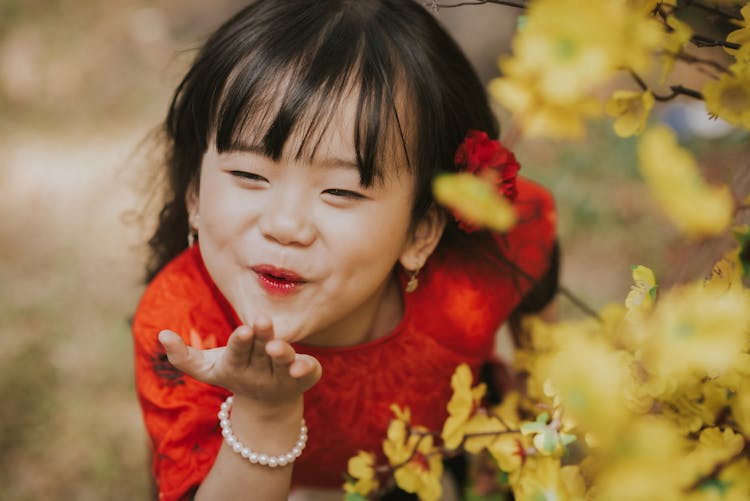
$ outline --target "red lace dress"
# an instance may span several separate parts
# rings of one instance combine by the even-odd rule
[[[379,451],[389,422],[391,402],[411,409],[413,423],[439,430],[446,416],[445,406],[451,395],[450,378],[456,366],[466,361],[476,373],[482,363],[492,357],[495,333],[532,285],[530,281],[491,265],[480,259],[469,260],[455,252],[438,248],[420,274],[418,290],[404,296],[405,310],[399,326],[388,335],[366,344],[342,348],[316,348],[297,345],[295,350],[315,356],[324,367],[321,381],[304,395],[304,412],[309,430],[309,444],[294,466],[293,485],[336,488],[342,485],[348,459],[359,450]],[[153,447],[153,470],[162,500],[180,500],[192,493],[209,471],[222,443],[216,411],[229,393],[222,388],[207,385],[177,371],[169,363],[156,335],[165,328],[180,333],[188,344],[202,348],[222,346],[239,323],[236,314],[213,283],[203,265],[197,245],[192,247],[170,262],[148,286],[137,309],[133,327],[137,392]],[[548,191],[519,178],[519,196],[515,202],[521,221],[510,233],[496,239],[505,256],[531,276],[540,278],[549,266],[554,237],[554,208]]]

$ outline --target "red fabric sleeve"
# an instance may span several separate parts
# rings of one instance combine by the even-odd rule
[[[225,344],[231,328],[221,310],[217,313],[212,288],[203,280],[202,271],[196,265],[197,251],[189,250],[166,267],[150,284],[140,302],[133,323],[136,387],[147,431],[151,439],[153,459],[152,468],[158,487],[160,500],[174,501],[188,498],[210,470],[221,444],[217,413],[222,400],[229,394],[226,390],[202,383],[178,371],[167,361],[165,352],[158,340],[158,333],[164,329],[170,329],[181,335],[187,344],[201,348],[209,348]]]

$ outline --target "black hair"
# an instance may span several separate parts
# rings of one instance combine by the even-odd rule
[[[357,105],[354,141],[362,186],[368,186],[383,178],[386,166],[383,161],[386,148],[401,147],[416,181],[412,221],[418,221],[432,205],[431,180],[438,172],[454,170],[453,155],[469,129],[483,130],[493,137],[499,136],[498,124],[489,106],[483,86],[460,48],[426,8],[411,0],[257,0],[232,17],[209,37],[173,96],[165,124],[167,144],[167,197],[154,234],[149,241],[152,256],[147,268],[148,281],[185,247],[189,228],[185,193],[197,186],[202,157],[213,140],[219,152],[235,149],[249,134],[266,155],[278,160],[290,137],[303,138],[295,143],[297,156],[312,156],[331,116],[352,91]]]

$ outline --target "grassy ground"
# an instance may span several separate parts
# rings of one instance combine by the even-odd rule
[[[200,38],[239,3],[227,0],[210,3],[179,0],[159,1],[159,8],[134,0],[122,1],[0,0],[0,190],[0,376],[0,482],[5,500],[63,499],[90,500],[144,499],[148,493],[146,441],[133,389],[128,319],[141,293],[144,228],[136,217],[144,205],[144,157],[140,142],[161,118],[171,90]],[[606,126],[595,127],[585,143],[569,145],[523,142],[518,149],[526,174],[551,186],[559,201],[561,237],[565,253],[563,281],[595,307],[626,296],[630,264],[648,264],[670,283],[704,272],[710,258],[720,251],[723,242],[684,243],[654,211],[634,168],[634,144],[615,140]],[[733,175],[747,188],[747,137],[737,135],[719,141],[692,143],[716,179],[729,175],[723,165],[735,166]],[[501,40],[476,40],[464,34],[459,38],[474,51],[483,73],[488,75]],[[475,9],[440,14],[458,28],[479,14]]]

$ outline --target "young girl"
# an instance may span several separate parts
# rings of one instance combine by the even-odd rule
[[[390,404],[411,408],[412,422],[438,430],[446,416],[451,374],[459,363],[469,363],[475,373],[492,356],[494,333],[512,314],[540,308],[552,297],[556,278],[553,211],[550,195],[539,186],[515,177],[515,158],[494,141],[499,132],[480,83],[460,49],[421,5],[408,0],[259,0],[232,17],[210,37],[175,93],[167,119],[167,200],[150,243],[149,283],[133,322],[137,390],[153,446],[153,468],[161,500],[286,499],[291,489],[302,487],[340,490],[348,459],[359,450],[378,451],[391,417]],[[489,157],[494,169],[505,168],[497,187],[513,199],[520,223],[506,235],[493,235],[460,222],[433,201],[430,182],[439,172],[483,168]]]

